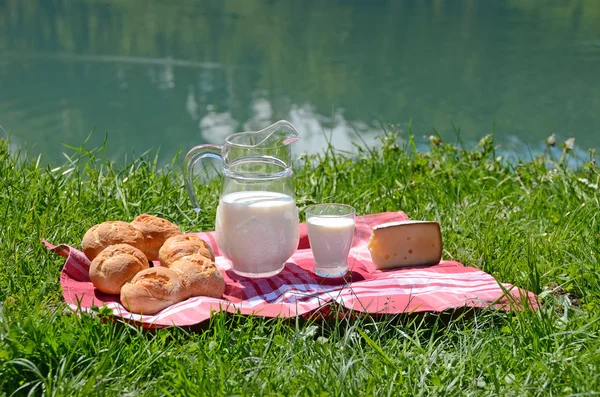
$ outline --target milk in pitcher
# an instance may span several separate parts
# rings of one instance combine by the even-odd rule
[[[290,196],[280,193],[264,191],[240,191],[229,193],[221,197],[216,216],[216,238],[219,249],[231,262],[233,271],[242,276],[255,277],[267,277],[279,273],[283,268],[286,262],[295,251],[299,242],[298,219],[298,210],[294,199]]]

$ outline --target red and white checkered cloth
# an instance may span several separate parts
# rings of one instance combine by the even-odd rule
[[[308,240],[305,223],[300,225],[300,242],[297,250],[287,263],[283,271],[274,277],[262,279],[250,279],[239,276],[232,272],[229,261],[220,255],[213,232],[196,233],[211,245],[215,252],[217,265],[224,276],[226,287],[223,299],[194,297],[167,308],[155,315],[141,315],[130,313],[120,304],[119,296],[104,294],[95,289],[90,281],[88,273],[90,262],[81,251],[67,245],[56,246],[44,241],[45,246],[66,258],[60,280],[65,300],[73,310],[91,311],[91,307],[105,305],[113,311],[113,315],[124,320],[142,324],[147,327],[182,326],[194,325],[210,318],[211,312],[225,310],[229,312],[268,317],[289,317],[307,314],[335,303],[353,311],[375,314],[386,314],[416,312],[441,312],[449,309],[465,307],[492,307],[503,310],[523,307],[523,303],[533,308],[537,308],[537,300],[534,294],[507,284],[500,283],[487,273],[454,261],[443,261],[433,266],[403,268],[386,271],[376,270],[366,246],[373,226],[381,223],[409,219],[404,212],[388,212],[357,217],[355,239],[349,255],[350,272],[345,278],[325,279],[317,276],[312,272],[313,259]]]

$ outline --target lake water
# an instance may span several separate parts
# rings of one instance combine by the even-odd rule
[[[501,149],[524,156],[541,151],[546,137],[555,132],[558,142],[573,136],[582,156],[591,148],[600,148],[600,0],[417,1],[383,0],[279,0],[200,1],[118,0],[0,0],[0,137],[10,132],[12,145],[34,155],[43,153],[45,161],[64,161],[63,152],[73,152],[62,144],[95,148],[107,141],[107,156],[119,162],[160,147],[160,161],[168,162],[179,151],[204,142],[221,143],[229,133],[258,128],[279,119],[289,119],[302,134],[295,153],[323,151],[327,134],[339,150],[376,142],[374,138],[392,123],[405,135],[410,119],[420,146],[435,129],[441,136],[455,142],[460,127],[460,139],[470,146],[494,130]]]

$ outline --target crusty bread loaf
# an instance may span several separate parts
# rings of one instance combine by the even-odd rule
[[[187,299],[194,296],[205,296],[217,298],[221,298],[225,289],[225,282],[221,273],[214,263],[210,259],[200,255],[191,255],[178,260],[169,267],[179,273],[183,283],[183,299]]]
[[[197,236],[192,234],[182,234],[184,235],[175,236],[167,239],[159,251],[159,259],[162,266],[170,267],[171,264],[187,256],[198,255],[204,256],[214,262],[215,259],[214,254],[210,246],[203,240]]]
[[[118,244],[110,246],[103,250],[95,257],[90,266],[89,275],[91,281],[96,288],[102,292],[109,294],[119,294],[123,285],[130,280],[140,271],[149,268],[148,258],[138,249],[126,244]]]
[[[144,252],[145,248],[144,236],[139,230],[127,222],[119,221],[108,221],[94,226],[87,231],[84,236],[82,242],[82,249],[84,253],[91,261],[104,249],[109,246],[119,244],[128,244]]]
[[[173,236],[181,235],[181,232],[178,226],[168,220],[148,214],[143,214],[136,217],[130,224],[136,227],[143,234],[145,242],[145,248],[144,253],[150,261],[159,260],[159,250],[167,239]]]
[[[163,267],[154,267],[142,271],[136,274],[134,278],[123,286],[121,290],[120,299],[123,306],[133,313],[148,315],[152,315],[174,304],[183,300],[182,292],[183,288],[182,281],[179,273],[171,269]]]

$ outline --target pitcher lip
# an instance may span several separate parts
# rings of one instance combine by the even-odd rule
[[[255,134],[258,132],[254,131],[246,131],[244,132],[240,132],[232,134],[226,137],[226,141],[227,145],[232,146],[241,147],[252,148],[256,147],[256,145],[252,145],[232,142],[231,139],[235,138],[239,136],[247,135],[251,134]],[[267,146],[269,147],[264,147],[267,148],[273,148],[277,146]]]
[[[262,146],[245,144],[241,143],[232,142],[232,139],[239,136],[246,135],[257,134],[253,131],[247,131],[245,132],[241,132],[232,134],[227,137],[225,141],[228,146],[231,146],[245,148],[253,148],[260,147],[266,149],[271,149],[283,146],[285,146],[290,143],[297,141],[300,138],[289,138],[285,140],[283,145]]]

